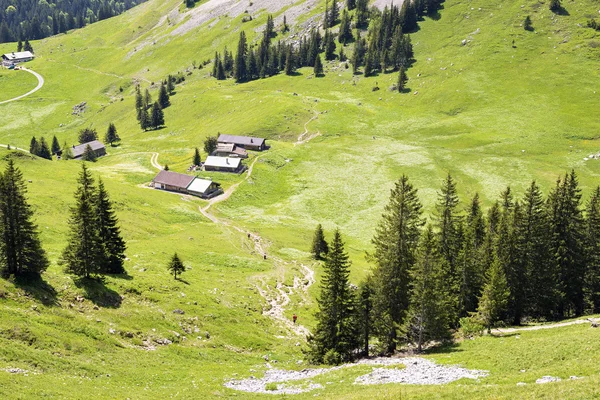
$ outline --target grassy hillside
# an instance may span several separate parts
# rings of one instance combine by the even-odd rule
[[[27,65],[45,77],[44,88],[23,100],[1,105],[0,143],[27,148],[32,135],[58,138],[60,142],[75,143],[78,130],[91,125],[103,135],[109,122],[114,122],[123,141],[90,168],[104,179],[116,207],[128,245],[127,278],[106,278],[104,283],[85,284],[65,275],[56,260],[66,243],[67,214],[75,187],[79,163],[17,157],[17,165],[23,170],[44,243],[53,264],[38,285],[0,281],[0,396],[28,398],[45,396],[81,398],[93,393],[106,397],[251,397],[222,387],[224,381],[235,376],[261,375],[265,353],[287,368],[303,368],[298,336],[261,313],[266,304],[256,289],[280,281],[288,285],[302,273],[292,261],[309,263],[307,249],[314,227],[320,221],[329,232],[336,226],[343,230],[354,265],[352,279],[356,283],[370,267],[364,256],[393,182],[402,174],[409,174],[429,212],[442,179],[449,171],[456,179],[464,201],[478,191],[488,205],[509,184],[519,193],[535,178],[547,192],[559,174],[575,167],[586,195],[599,181],[600,161],[583,159],[599,150],[598,131],[600,37],[584,23],[599,11],[597,1],[564,2],[569,15],[554,15],[539,1],[447,0],[438,20],[426,19],[412,37],[417,61],[408,73],[410,93],[400,94],[387,90],[398,79],[395,73],[366,78],[335,62],[326,65],[326,78],[312,78],[312,69],[301,69],[296,77],[279,76],[239,85],[229,80],[221,83],[208,76],[211,66],[195,68],[225,46],[234,50],[241,28],[253,38],[266,22],[267,12],[256,12],[251,23],[224,16],[180,35],[171,34],[190,17],[177,17],[181,2],[151,0],[122,15],[73,32],[32,43],[38,58]],[[463,397],[508,398],[523,397],[590,398],[598,384],[596,331],[581,325],[505,338],[472,340],[430,356],[437,361],[491,371],[481,382],[460,382],[442,387],[354,387],[352,372],[342,372],[319,396],[332,398]],[[194,147],[201,147],[204,138],[217,132],[267,137],[272,148],[257,160],[253,174],[228,200],[214,206],[212,212],[230,225],[213,224],[198,211],[206,202],[146,188],[156,171],[150,163],[151,152],[159,152],[159,163],[182,173],[190,164]],[[166,128],[152,132],[141,132],[134,116],[134,83],[138,82],[156,98],[158,81],[177,71],[186,76],[165,112]],[[0,101],[24,93],[36,85],[31,74],[0,70]],[[312,328],[314,301],[295,294],[284,315],[299,314],[301,323]],[[180,254],[188,267],[181,283],[173,280],[164,269],[174,250]],[[556,384],[516,387],[518,381],[531,383],[543,375],[586,377]],[[264,261],[245,231],[259,233],[268,248],[269,258]],[[244,178],[225,174],[204,173],[228,187]],[[519,25],[530,14],[536,32],[527,32]],[[72,106],[87,101],[85,113],[73,116]],[[1,372],[8,367],[29,370],[28,376]],[[304,19],[324,9],[324,1],[311,8]],[[294,145],[306,129],[310,142]],[[0,53],[14,50],[12,44],[2,44]],[[314,285],[308,290],[313,299],[319,289]],[[3,165],[9,151],[0,150]],[[158,345],[165,338],[176,344]]]

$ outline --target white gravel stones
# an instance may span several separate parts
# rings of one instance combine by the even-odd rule
[[[431,385],[446,384],[463,378],[476,379],[489,375],[486,371],[469,370],[461,367],[439,365],[429,360],[421,358],[406,358],[401,361],[407,368],[401,369],[375,368],[371,373],[358,377],[355,381],[356,384],[368,385],[392,383]]]
[[[374,368],[371,373],[357,377],[353,384],[371,385],[394,383],[430,385],[446,384],[463,378],[476,379],[487,376],[487,371],[470,370],[460,367],[439,365],[429,360],[417,357],[405,358],[383,358],[364,359],[352,364],[346,364],[335,367],[316,369],[304,369],[300,371],[289,371],[277,369],[268,369],[263,378],[251,377],[247,379],[227,381],[224,386],[236,390],[254,393],[277,394],[297,394],[323,388],[323,386],[309,381],[292,385],[285,384],[289,382],[295,382],[306,380],[344,368],[349,368],[361,365],[370,365],[377,366],[381,368]],[[380,367],[390,367],[396,365],[405,365],[402,369]]]
[[[561,381],[561,378],[557,377],[548,376],[544,376],[541,378],[536,380],[536,384],[543,384],[553,382],[557,382]]]

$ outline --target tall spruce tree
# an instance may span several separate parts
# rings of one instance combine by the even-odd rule
[[[33,136],[30,142],[30,145],[29,152],[34,155],[38,155],[40,150],[40,145],[37,140],[35,136]]]
[[[318,301],[318,312],[316,313],[317,325],[313,336],[309,337],[310,355],[312,361],[334,364],[350,361],[353,357],[353,352],[358,346],[358,333],[356,325],[354,297],[349,284],[350,263],[339,230],[335,229],[330,251],[324,264],[324,271],[321,283],[321,291]]]
[[[162,109],[169,107],[171,103],[170,102],[169,94],[168,94],[166,86],[162,83],[159,90],[158,102],[160,105]]]
[[[584,288],[585,290],[586,310],[592,313],[600,313],[600,186],[598,186],[592,194],[587,204],[586,209],[585,236],[586,268]]]
[[[201,165],[201,159],[199,150],[196,146],[194,153],[193,159],[192,161],[192,165],[197,166],[197,167]]]
[[[442,340],[450,338],[450,313],[451,305],[442,265],[445,261],[439,252],[439,247],[436,242],[436,237],[429,225],[421,237],[416,257],[416,261],[410,270],[411,285],[410,294],[410,304],[405,326],[408,339],[417,345],[417,350],[421,353],[423,345],[432,340]]]
[[[381,220],[377,228],[373,241],[375,248],[373,258],[376,263],[373,276],[375,286],[374,307],[374,312],[376,323],[375,332],[387,352],[394,352],[400,335],[399,330],[403,323],[409,303],[408,293],[410,280],[409,271],[414,266],[420,230],[424,223],[421,218],[422,206],[417,195],[417,191],[409,181],[407,176],[403,175],[395,184],[391,192],[389,202],[386,206]]]
[[[558,316],[562,317],[570,315],[581,315],[584,308],[584,298],[583,287],[585,271],[585,261],[583,251],[584,239],[583,234],[584,230],[583,217],[580,207],[581,197],[577,176],[573,170],[570,174],[565,174],[564,178],[558,180],[555,189],[550,193],[548,201],[551,227],[551,252],[559,280],[560,299],[558,305]]]
[[[105,135],[104,141],[112,146],[114,142],[116,142],[120,140],[120,138],[117,133],[116,127],[115,127],[114,123],[110,122]]]
[[[92,175],[84,162],[78,180],[78,187],[75,193],[75,205],[71,207],[68,223],[70,230],[68,243],[61,256],[60,263],[66,267],[66,271],[72,274],[88,278],[101,272],[106,258],[103,244],[101,240],[97,204],[97,192]]]
[[[404,66],[401,66],[399,72],[398,78],[397,87],[398,92],[403,93],[406,88],[406,83],[408,82],[408,78]]]
[[[317,55],[314,65],[314,73],[316,77],[319,77],[323,75],[323,66],[320,55]]]
[[[247,64],[246,58],[248,49],[247,44],[246,35],[244,31],[240,32],[240,36],[238,44],[237,52],[234,63],[234,76],[235,80],[239,83],[248,81],[247,72],[246,66]]]
[[[497,321],[501,320],[507,306],[510,293],[503,268],[498,259],[495,259],[487,273],[485,285],[481,296],[479,300],[478,312],[484,322],[488,332],[491,333],[491,329]]]
[[[21,172],[14,164],[13,160],[9,158],[5,171],[0,177],[0,270],[4,276],[11,276],[38,275],[45,271],[49,264],[46,254],[41,245],[38,230],[32,219],[34,213],[26,198],[27,189]]]
[[[98,222],[99,234],[99,239],[104,249],[104,258],[99,272],[107,274],[121,274],[125,272],[124,265],[126,245],[119,228],[118,224],[118,220],[113,209],[113,205],[105,188],[103,181],[99,178],[97,193],[95,197],[96,204],[95,205]]]
[[[311,251],[314,259],[320,260],[324,259],[329,252],[329,248],[328,244],[325,239],[321,223],[320,225],[319,223],[314,233]]]
[[[41,137],[39,144],[39,150],[37,155],[43,158],[50,160],[52,159],[52,154],[47,142],[44,137]]]
[[[152,110],[150,116],[150,125],[153,129],[157,129],[165,125],[164,116],[164,114],[161,107],[158,102],[155,102],[152,107]]]
[[[60,152],[61,148],[60,149],[60,145],[56,137],[57,136],[53,136],[51,147],[51,150],[52,154],[56,154]]]
[[[369,343],[373,322],[373,315],[372,311],[373,307],[374,287],[373,279],[370,274],[361,285],[357,300],[357,317],[361,338],[362,336],[361,344],[363,356],[369,357]]]

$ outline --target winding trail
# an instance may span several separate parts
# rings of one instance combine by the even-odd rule
[[[524,331],[533,331],[540,330],[557,328],[574,325],[589,323],[595,323],[598,321],[589,317],[585,319],[579,319],[571,321],[554,323],[550,324],[538,325],[526,327],[516,328],[501,328],[493,329],[492,332],[500,335]]]
[[[42,88],[45,82],[43,77],[38,73],[32,70],[21,67],[20,66],[20,70],[28,72],[34,75],[38,80],[38,85],[32,90],[24,94],[11,99],[0,102],[0,105],[3,104],[19,100],[28,96],[36,92]]]
[[[297,140],[294,144],[294,146],[301,145],[307,142],[320,135],[320,131],[311,135],[306,138],[304,137],[309,134],[308,128],[308,124],[313,121],[317,119],[319,115],[318,111],[314,110],[315,115],[308,120],[304,125],[304,132],[299,136]]]
[[[158,159],[159,153],[155,152],[153,152],[150,160],[152,166],[157,169],[162,171],[163,167],[158,163]]]

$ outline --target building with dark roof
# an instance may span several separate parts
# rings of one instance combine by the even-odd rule
[[[243,148],[239,147],[232,143],[218,143],[215,151],[211,154],[212,156],[227,157],[247,158],[249,153]]]
[[[106,155],[105,145],[97,140],[93,141],[89,142],[75,146],[73,146],[72,151],[74,159],[80,159],[83,155],[88,144],[94,152],[97,158]]]
[[[218,139],[218,143],[229,144],[233,144],[239,147],[243,148],[247,150],[251,150],[262,151],[266,149],[266,140],[263,138],[248,137],[244,136],[227,135],[221,134]]]
[[[17,52],[7,53],[2,55],[2,63],[4,66],[8,66],[32,60],[34,58],[34,54],[29,51],[24,51],[22,52]]]
[[[158,189],[193,195],[203,198],[211,198],[222,193],[222,191],[219,184],[211,180],[203,179],[192,176],[164,170],[161,170],[158,174],[152,181],[151,186]]]

